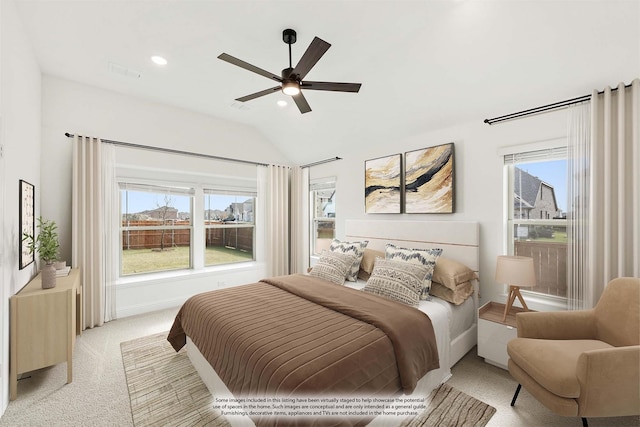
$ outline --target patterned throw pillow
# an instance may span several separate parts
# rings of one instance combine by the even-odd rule
[[[443,250],[438,248],[430,249],[413,249],[397,247],[392,244],[387,244],[385,250],[385,258],[388,260],[402,261],[415,264],[426,266],[428,270],[426,275],[424,278],[422,291],[420,295],[420,300],[429,300],[429,293],[431,286],[431,282],[437,258],[439,257]]]
[[[355,255],[332,252],[324,250],[322,253],[318,262],[314,265],[309,274],[313,276],[321,278],[340,285],[343,285],[348,271],[350,270],[355,258]]]
[[[377,258],[371,275],[365,286],[364,291],[412,306],[418,306],[423,286],[423,281],[425,276],[428,272],[428,267],[418,264],[409,263],[401,261],[394,261],[381,258]]]
[[[359,242],[349,242],[341,241],[337,239],[333,239],[329,249],[333,252],[356,255],[352,267],[347,273],[346,280],[354,282],[357,281],[358,270],[368,242],[367,240]]]

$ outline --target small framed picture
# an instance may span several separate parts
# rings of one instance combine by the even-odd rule
[[[20,231],[19,236],[19,245],[20,249],[19,256],[19,268],[23,269],[34,261],[35,254],[30,252],[26,241],[23,240],[24,234],[27,233],[35,237],[35,193],[33,185],[23,180],[19,180],[19,198],[20,202],[19,209]]]

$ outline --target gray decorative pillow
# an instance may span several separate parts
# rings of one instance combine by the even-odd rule
[[[371,275],[365,286],[364,291],[412,306],[417,306],[420,300],[420,296],[422,291],[424,278],[428,271],[428,267],[422,265],[399,261],[388,260],[381,258],[377,258]]]
[[[324,250],[321,255],[317,263],[314,265],[309,274],[312,276],[318,277],[337,284],[343,285],[348,271],[350,270],[355,258],[355,255],[328,251]]]
[[[438,248],[430,249],[413,249],[397,247],[392,244],[387,244],[385,250],[385,259],[390,260],[401,261],[426,266],[428,269],[426,276],[424,278],[422,291],[420,297],[421,300],[429,300],[429,293],[431,286],[431,282],[436,262],[443,250]]]
[[[333,239],[329,249],[333,252],[356,255],[352,267],[347,273],[346,280],[354,282],[357,281],[358,270],[359,270],[361,261],[363,257],[365,249],[368,244],[367,240],[359,242],[351,242],[341,241],[337,239]]]

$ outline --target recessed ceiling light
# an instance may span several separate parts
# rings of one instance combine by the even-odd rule
[[[152,56],[151,59],[155,64],[160,65],[165,65],[169,62],[163,57],[159,56],[155,55],[157,56]]]
[[[278,106],[283,107],[287,106],[288,105],[286,101],[284,100],[278,100],[277,103]]]

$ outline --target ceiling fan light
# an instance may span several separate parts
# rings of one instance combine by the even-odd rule
[[[293,81],[291,82],[284,82],[282,86],[282,92],[287,95],[294,96],[299,94],[300,92],[300,88],[298,83]]]

